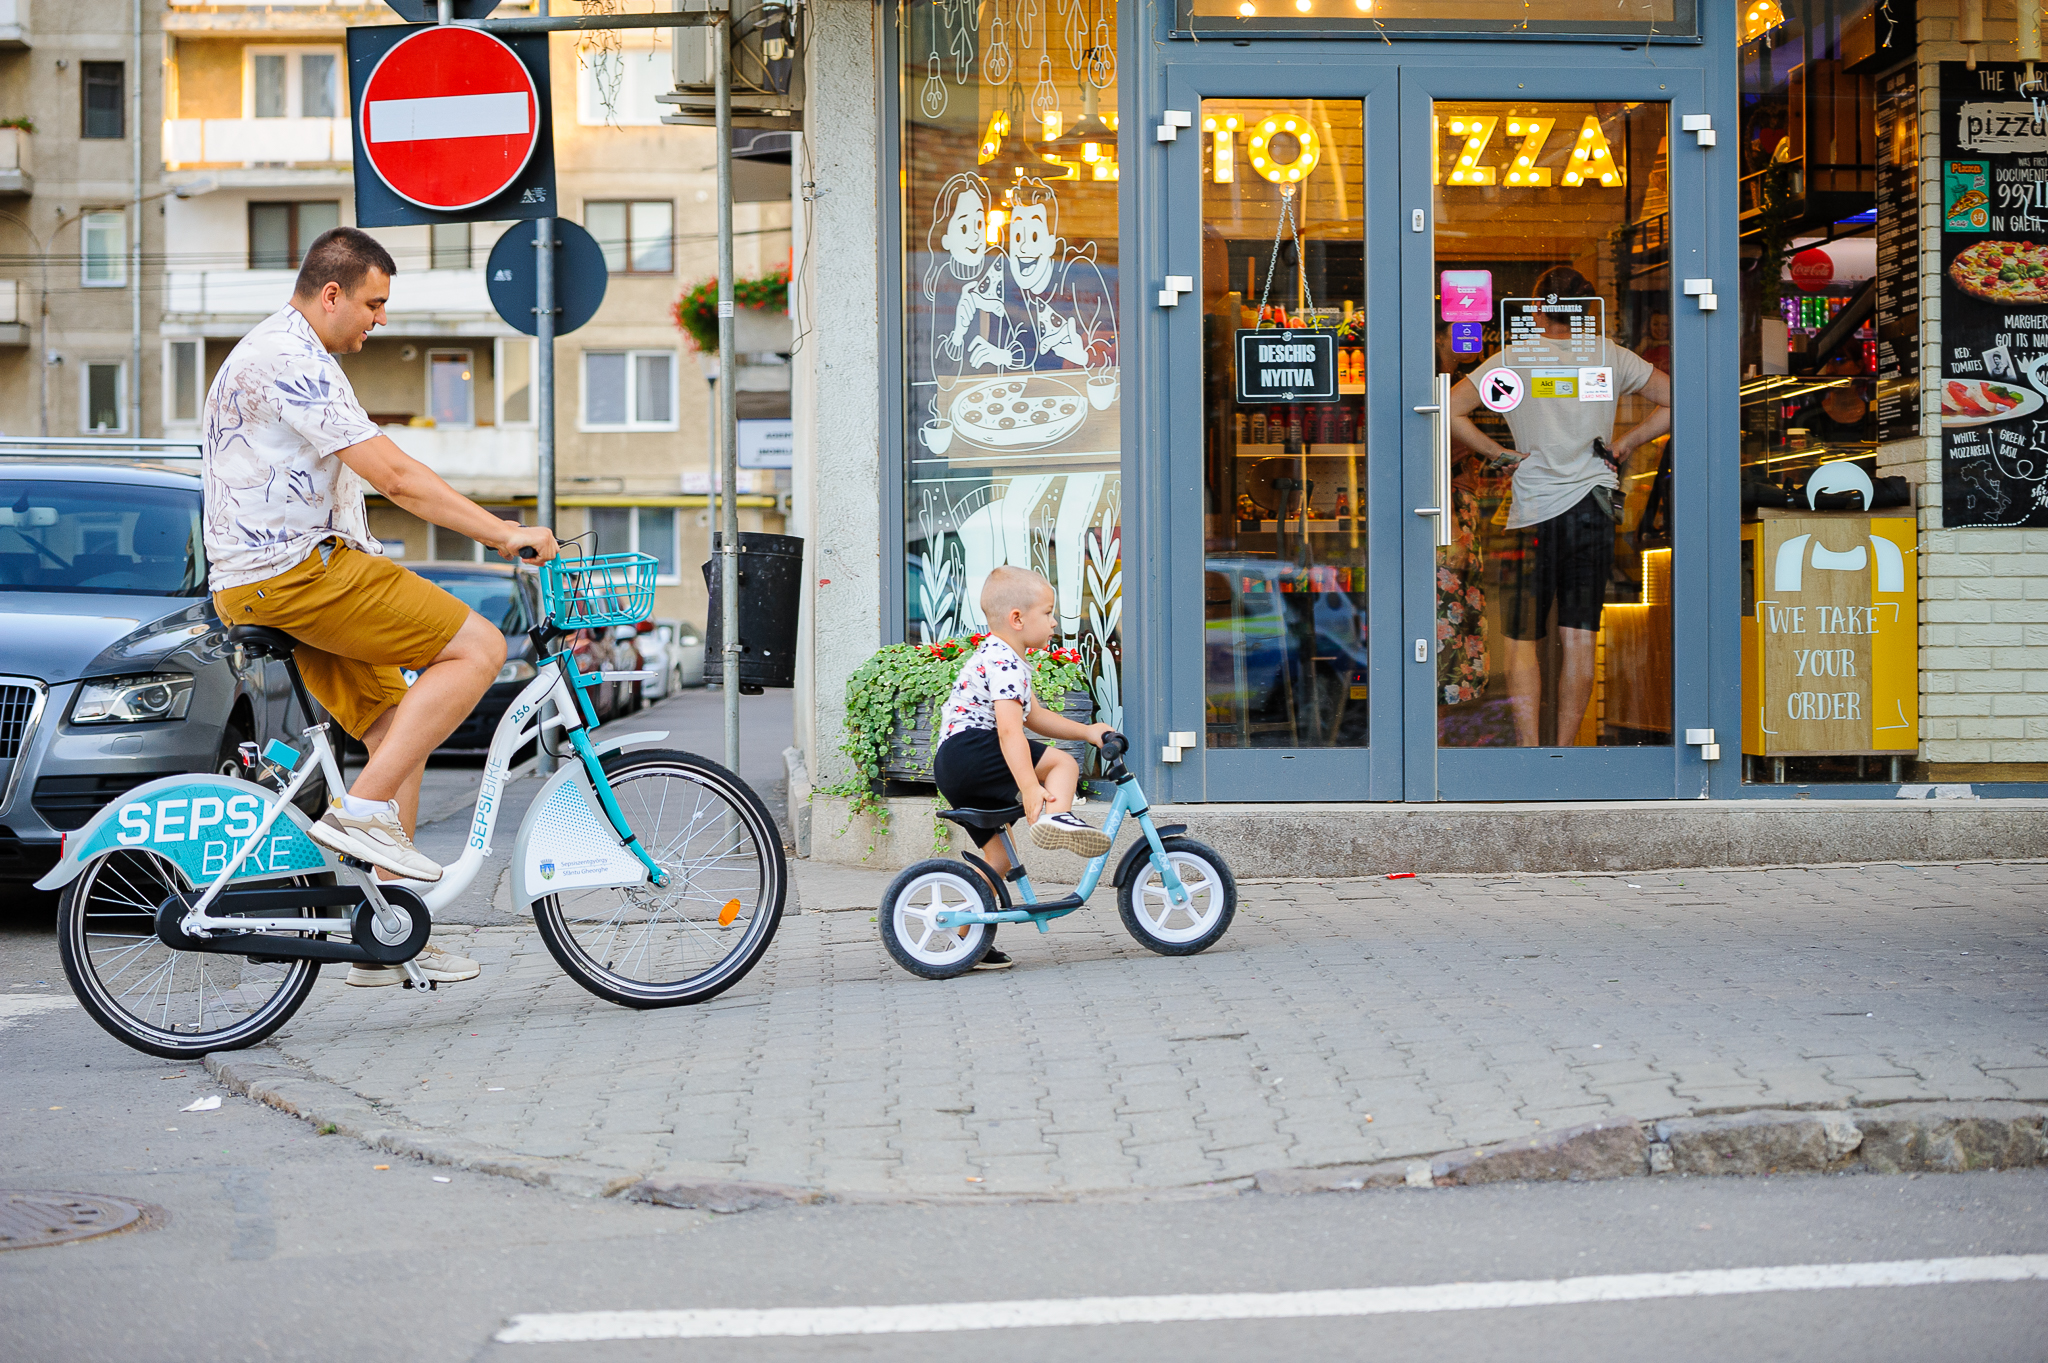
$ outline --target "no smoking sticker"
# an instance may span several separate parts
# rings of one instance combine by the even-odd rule
[[[1504,414],[1512,411],[1520,405],[1525,393],[1524,382],[1518,373],[1511,369],[1501,368],[1489,371],[1480,378],[1479,393],[1482,404],[1494,412]]]

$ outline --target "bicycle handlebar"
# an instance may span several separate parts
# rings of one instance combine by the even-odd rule
[[[1123,735],[1115,731],[1109,731],[1102,736],[1100,751],[1105,762],[1113,762],[1121,758],[1128,749],[1128,739]]]

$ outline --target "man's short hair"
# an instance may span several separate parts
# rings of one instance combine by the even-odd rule
[[[1563,298],[1594,296],[1597,292],[1595,286],[1579,271],[1568,265],[1558,265],[1546,271],[1535,286],[1535,293],[1538,298],[1558,297]]]
[[[998,566],[987,576],[980,595],[980,605],[984,618],[992,622],[1002,619],[1014,610],[1029,610],[1036,606],[1042,594],[1052,592],[1051,583],[1042,575],[1029,569],[1013,566]]]
[[[294,297],[304,299],[317,296],[329,282],[337,283],[344,293],[353,295],[371,268],[379,269],[389,277],[395,275],[396,269],[392,256],[376,239],[360,229],[343,226],[330,229],[320,234],[306,251],[294,290]]]

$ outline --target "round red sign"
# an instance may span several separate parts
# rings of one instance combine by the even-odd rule
[[[539,100],[534,79],[508,44],[490,34],[453,25],[423,29],[393,45],[372,71],[359,100],[363,146],[374,171],[395,194],[423,208],[450,212],[473,208],[500,195],[518,179],[531,158],[540,138]]]
[[[1790,275],[1793,283],[1806,292],[1815,292],[1827,286],[1834,279],[1835,265],[1830,255],[1823,250],[1815,248],[1801,251],[1794,256],[1790,264]]]

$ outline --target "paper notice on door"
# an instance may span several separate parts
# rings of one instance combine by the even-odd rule
[[[1578,371],[1578,397],[1581,402],[1610,402],[1614,400],[1612,367],[1581,367]]]

